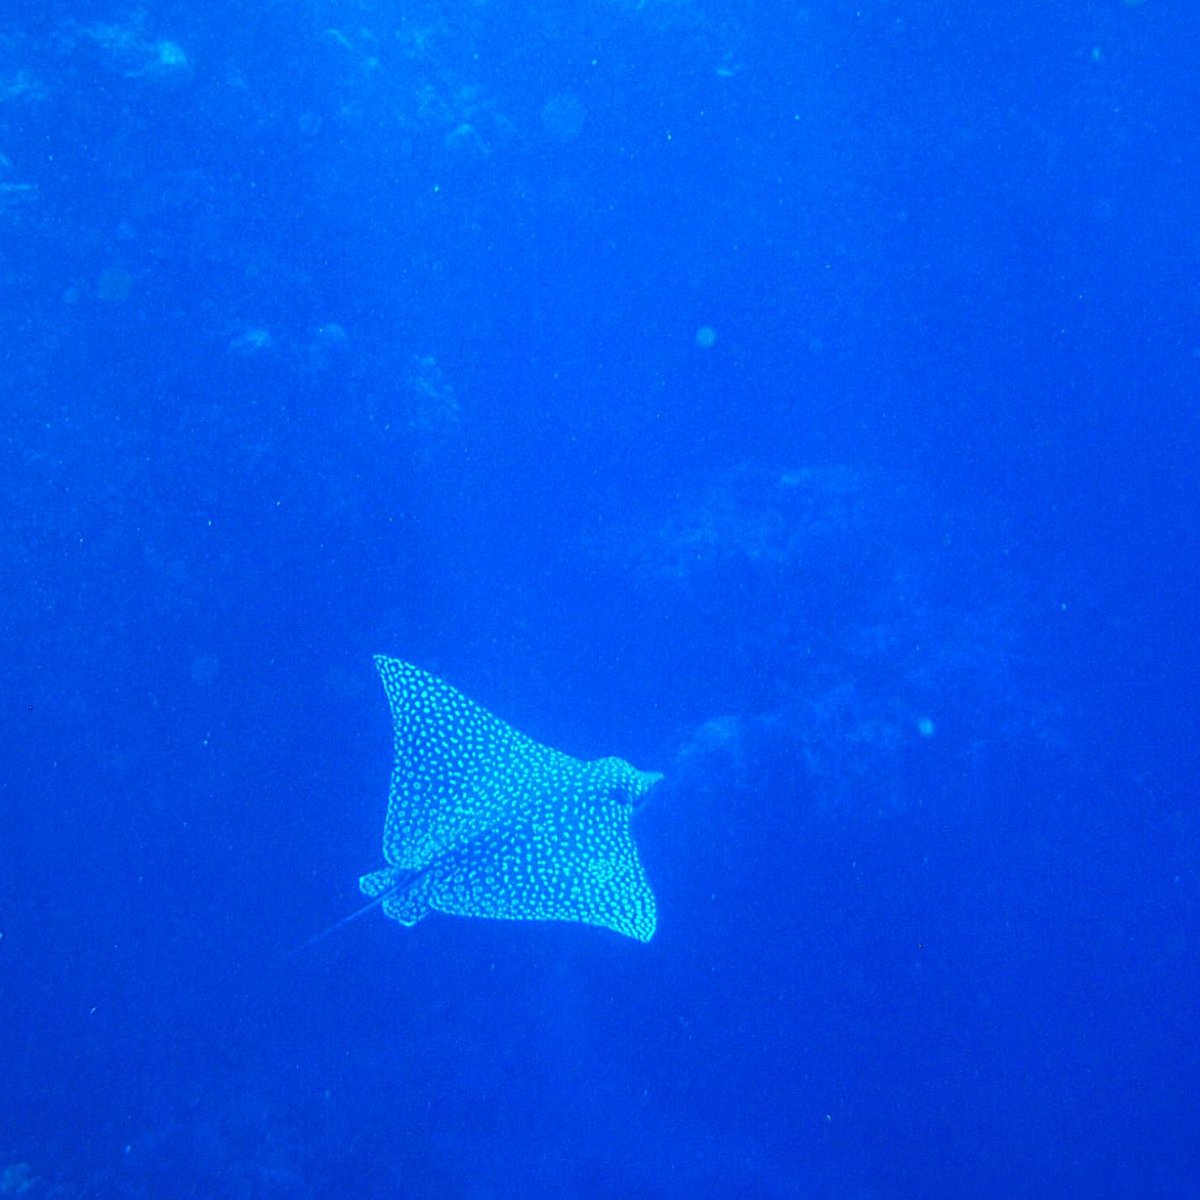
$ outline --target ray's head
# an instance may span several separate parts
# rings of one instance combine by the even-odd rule
[[[595,761],[594,765],[603,775],[605,788],[612,798],[630,805],[636,812],[643,806],[649,793],[663,778],[662,773],[638,770],[625,760],[615,757],[609,757]]]

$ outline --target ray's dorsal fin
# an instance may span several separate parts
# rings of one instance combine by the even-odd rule
[[[384,886],[378,891],[362,890],[373,897],[370,901],[308,939],[291,951],[288,957],[297,955],[322,942],[326,939],[367,914],[402,895],[405,890],[418,881],[423,872],[403,872],[392,869],[387,871],[376,872],[376,876],[387,876]]]

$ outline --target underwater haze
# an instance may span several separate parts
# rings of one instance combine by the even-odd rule
[[[1200,18],[1174,0],[981,3],[713,0],[7,0],[0,21],[0,1198],[427,1200],[867,1200],[1200,1197],[1200,533]],[[404,679],[436,692],[445,720],[404,726]]]

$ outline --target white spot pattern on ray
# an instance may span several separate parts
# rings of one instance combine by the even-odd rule
[[[662,778],[614,757],[587,763],[535,742],[491,714],[436,677],[403,661],[376,655],[375,661],[388,696],[394,727],[394,761],[382,850],[389,867],[361,877],[359,886],[367,896],[381,897],[384,914],[409,926],[433,910],[463,916],[509,919],[576,921],[605,927],[646,942],[656,928],[656,902],[636,852],[630,823],[636,802]]]

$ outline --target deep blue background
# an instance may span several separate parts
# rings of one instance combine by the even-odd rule
[[[1160,0],[1006,5],[590,0],[543,3],[41,3],[0,14],[0,662],[0,1190],[36,1196],[679,1197],[1194,1196],[1200,1193],[1196,627],[1200,333],[1200,26],[1191,7]],[[525,732],[583,758],[617,754],[669,776],[636,831],[660,904],[659,934],[645,948],[596,929],[430,919],[406,931],[374,914],[295,956],[292,949],[357,905],[356,876],[378,867],[391,732],[370,654],[400,655],[440,674]]]

